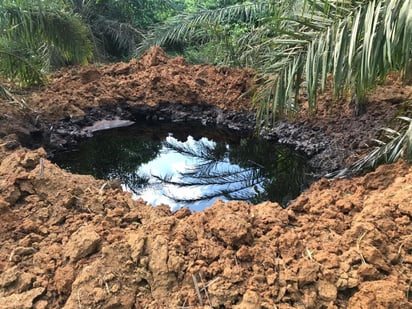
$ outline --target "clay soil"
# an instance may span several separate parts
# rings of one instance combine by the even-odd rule
[[[48,126],[55,121],[85,116],[90,108],[116,108],[139,105],[155,106],[161,104],[198,104],[215,106],[223,110],[247,110],[251,108],[249,96],[243,94],[253,86],[253,72],[205,66],[189,66],[180,58],[168,59],[160,49],[153,49],[140,60],[117,64],[66,69],[51,76],[47,87],[17,97],[25,100],[27,107],[2,101],[0,108],[0,308],[319,308],[412,308],[412,168],[404,162],[383,166],[363,176],[336,180],[319,179],[285,209],[270,201],[255,205],[234,201],[225,203],[218,201],[203,212],[193,213],[184,208],[172,213],[168,206],[153,207],[141,201],[135,201],[113,181],[97,180],[90,176],[70,174],[49,161],[43,148],[29,149],[46,136]],[[352,105],[343,101],[334,104],[330,94],[321,96],[317,116],[311,117],[303,110],[295,122],[316,127],[346,150],[345,162],[351,162],[370,149],[370,139],[377,136],[379,128],[390,124],[399,111],[408,112],[411,87],[401,85],[394,76],[371,94],[366,114],[354,117]]]

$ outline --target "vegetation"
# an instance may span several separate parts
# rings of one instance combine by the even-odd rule
[[[307,94],[310,108],[315,111],[318,92],[324,90],[330,75],[336,95],[352,95],[360,113],[365,107],[368,91],[391,70],[407,71],[412,52],[412,0],[362,0],[354,1],[310,0],[293,2],[278,0],[269,1],[246,2],[216,9],[207,9],[177,16],[161,27],[157,27],[148,37],[141,48],[154,44],[160,45],[175,44],[182,42],[210,47],[210,43],[218,49],[223,45],[225,52],[209,53],[215,56],[213,62],[255,67],[260,74],[260,85],[255,95],[255,100],[260,120],[265,120],[267,124],[279,114],[284,115],[296,111],[302,88]]]
[[[54,2],[47,2],[39,1],[35,2],[28,0],[5,0],[0,3],[0,75],[23,86],[44,84],[45,78],[45,73],[50,67],[65,64],[86,64],[93,58],[93,46],[90,40],[89,31],[77,16],[56,7]],[[0,95],[9,99],[13,99],[13,95],[0,84]]]
[[[148,27],[172,15],[175,10],[179,7],[178,4],[173,5],[173,1],[163,0],[158,1],[152,0],[125,0],[121,1],[113,0],[63,0],[66,7],[79,16],[84,23],[90,30],[94,42],[96,46],[96,53],[99,59],[117,60],[123,57],[127,57],[134,53],[138,43],[141,42]]]
[[[355,175],[363,172],[366,170],[370,170],[375,168],[379,165],[385,163],[391,163],[396,162],[399,158],[403,158],[410,163],[412,163],[412,118],[401,116],[397,118],[403,122],[398,131],[390,128],[383,128],[382,130],[384,133],[383,140],[375,140],[378,146],[367,155],[354,163],[347,168],[326,175],[326,177],[345,177]]]
[[[95,58],[102,60],[109,59],[114,60],[131,55],[134,51],[138,42],[142,40],[144,30],[149,25],[167,17],[173,12],[169,1],[143,1],[129,0],[125,1],[105,0],[5,0],[0,3],[0,75],[18,83],[23,86],[32,85],[42,85],[45,81],[45,74],[51,69],[70,64],[86,64]],[[11,94],[4,87],[0,85],[0,95],[10,98]]]

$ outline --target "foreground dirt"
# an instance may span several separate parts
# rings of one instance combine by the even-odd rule
[[[83,115],[89,107],[116,105],[120,103],[155,105],[174,100],[182,104],[213,104],[223,109],[242,110],[251,107],[248,98],[238,98],[250,85],[250,72],[224,70],[203,66],[188,67],[181,58],[169,60],[160,54],[136,62],[101,67],[71,69],[56,74],[49,87],[25,98],[31,109],[30,113],[22,111],[18,105],[0,104],[0,282],[0,308],[262,308],[412,308],[412,168],[404,162],[383,166],[365,176],[347,180],[321,180],[314,184],[286,209],[269,202],[251,206],[242,202],[216,203],[201,213],[192,213],[185,209],[172,213],[167,206],[153,208],[140,201],[133,201],[128,193],[123,193],[116,183],[68,173],[47,160],[47,154],[43,149],[29,150],[20,146],[23,138],[34,138],[42,129],[43,121]],[[385,124],[406,104],[410,89],[394,82],[372,94],[368,114],[354,118],[349,104],[337,107],[338,118],[327,112],[328,96],[322,98],[318,116],[310,119],[302,113],[298,121],[310,124],[330,133],[344,149],[352,154],[348,161],[366,151],[372,133]],[[117,98],[113,91],[122,84],[127,85],[118,91],[123,98]],[[137,99],[143,93],[146,100]],[[150,89],[150,79],[155,85]]]
[[[202,213],[191,213],[184,208],[172,214],[168,207],[152,207],[131,199],[130,195],[108,183],[96,180],[89,176],[70,175],[45,159],[44,150],[31,151],[19,149],[11,152],[2,151],[0,170],[0,232],[1,238],[0,261],[0,308],[171,308],[206,305],[216,308],[337,308],[412,308],[410,288],[412,275],[412,168],[403,163],[381,167],[375,172],[356,179],[331,181],[321,180],[304,193],[286,210],[271,202],[251,206],[242,202],[216,203]]]

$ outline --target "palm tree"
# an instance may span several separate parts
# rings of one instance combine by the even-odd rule
[[[165,18],[172,13],[174,9],[171,1],[167,0],[156,1],[150,0],[125,0],[121,1],[113,0],[62,0],[67,7],[80,16],[82,20],[89,28],[96,46],[97,56],[103,60],[115,60],[129,56],[134,53],[137,45],[143,40],[147,27],[152,24],[158,22],[161,18]]]
[[[348,167],[325,175],[325,177],[345,177],[359,174],[367,170],[371,170],[384,163],[391,163],[396,162],[400,157],[404,158],[407,162],[412,163],[412,118],[401,116],[397,118],[403,121],[398,130],[389,128],[383,128],[382,130],[384,133],[383,140],[376,139],[377,146],[371,152]]]
[[[235,41],[230,43],[231,39],[230,35],[236,27],[249,25],[252,26],[258,22],[258,20],[264,16],[270,16],[275,7],[266,1],[261,3],[247,4],[242,3],[214,9],[206,9],[202,8],[194,12],[186,12],[173,17],[163,24],[156,24],[152,27],[152,31],[147,34],[144,41],[140,45],[137,52],[142,53],[152,45],[167,46],[178,46],[182,44],[191,45],[200,45],[204,47],[207,43],[211,43],[215,50],[219,50],[220,55],[216,55],[214,59],[209,57],[208,60],[215,64],[221,62],[230,63],[235,62],[240,53],[233,50]]]
[[[365,106],[368,91],[391,70],[407,71],[412,49],[412,0],[355,0],[351,1],[327,0],[307,0],[295,1],[269,0],[235,5],[213,10],[203,10],[195,13],[178,16],[152,33],[142,46],[142,50],[152,44],[163,45],[170,42],[187,41],[201,42],[210,40],[207,29],[213,29],[219,26],[242,22],[249,25],[246,32],[237,36],[233,42],[232,57],[237,59],[237,63],[252,66],[257,69],[260,83],[254,97],[259,120],[265,120],[268,125],[278,114],[288,114],[298,109],[298,100],[303,89],[307,93],[310,109],[315,111],[318,92],[324,90],[328,76],[332,77],[335,95],[350,94],[361,111]]]
[[[110,0],[3,0],[0,3],[0,75],[11,79],[24,85],[43,84],[46,72],[51,68],[57,68],[63,65],[72,64],[84,64],[96,57],[101,60],[112,59],[118,59],[124,56],[128,56],[134,51],[137,44],[142,38],[146,27],[150,24],[173,13],[169,0],[156,1],[150,0],[128,0],[122,1]],[[10,98],[10,92],[0,85],[0,95]]]
[[[0,76],[8,78],[23,85],[43,84],[45,80],[45,74],[51,66],[61,63],[86,64],[93,56],[93,49],[88,30],[77,16],[65,11],[51,3],[47,6],[42,0],[37,2],[22,0],[4,0],[0,5]],[[2,85],[2,95],[10,98],[10,94]]]

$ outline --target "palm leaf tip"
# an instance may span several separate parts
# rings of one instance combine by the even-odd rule
[[[23,84],[44,84],[44,74],[52,63],[53,56],[59,55],[64,63],[85,64],[93,58],[93,47],[89,37],[89,32],[77,16],[53,7],[37,3],[23,2],[21,6],[17,6],[14,2],[2,2],[0,6],[0,28],[5,30],[0,35],[0,66],[1,74],[18,80]]]

